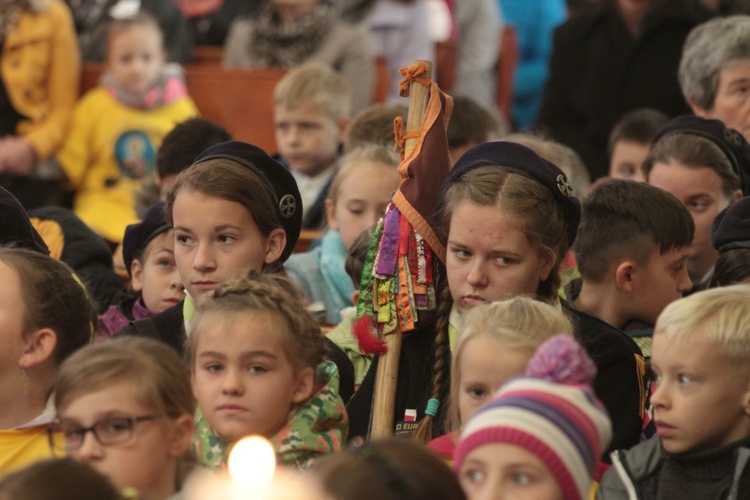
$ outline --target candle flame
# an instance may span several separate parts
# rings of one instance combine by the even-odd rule
[[[272,481],[276,466],[276,459],[274,449],[268,440],[259,436],[252,436],[241,439],[234,445],[228,459],[228,471],[232,480],[248,488],[255,488],[268,485]]]

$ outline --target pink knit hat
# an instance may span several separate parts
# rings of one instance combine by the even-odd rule
[[[513,379],[501,387],[493,399],[477,411],[464,426],[455,454],[454,467],[459,471],[465,458],[474,449],[490,443],[504,443],[518,446],[538,457],[552,474],[566,499],[584,499],[588,497],[591,482],[599,458],[607,448],[612,436],[611,424],[605,409],[595,396],[591,387],[596,368],[581,346],[567,335],[558,335],[545,342],[537,351],[527,367],[526,376]]]

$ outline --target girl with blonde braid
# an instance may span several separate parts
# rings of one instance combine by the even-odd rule
[[[301,294],[289,280],[282,276],[251,271],[248,275],[217,286],[214,297],[199,304],[192,322],[187,351],[189,358],[193,391],[198,402],[197,427],[194,444],[197,458],[206,466],[214,468],[224,465],[230,446],[247,435],[259,435],[271,440],[279,461],[306,469],[316,457],[341,449],[346,439],[348,424],[343,402],[339,394],[339,375],[335,363],[325,360],[325,340],[316,321],[304,308]]]

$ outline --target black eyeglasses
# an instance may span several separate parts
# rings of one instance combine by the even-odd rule
[[[135,424],[159,418],[159,415],[146,415],[135,417],[107,417],[95,422],[91,427],[84,427],[70,422],[60,421],[53,422],[47,429],[49,442],[52,448],[57,451],[66,452],[76,451],[82,447],[86,434],[91,432],[99,444],[106,446],[125,444],[133,438]],[[63,439],[59,439],[60,434]]]

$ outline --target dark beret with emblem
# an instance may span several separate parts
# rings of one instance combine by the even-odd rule
[[[579,200],[573,196],[573,191],[566,175],[555,164],[543,159],[530,149],[517,143],[500,141],[482,143],[470,149],[460,157],[448,175],[442,187],[438,203],[442,205],[442,197],[446,189],[469,171],[482,166],[494,166],[498,168],[520,174],[537,181],[547,188],[562,210],[567,229],[568,241],[571,247],[574,241],[581,216],[581,208]]]
[[[292,253],[300,234],[302,223],[302,203],[300,193],[295,180],[290,172],[261,149],[256,146],[240,141],[229,141],[212,146],[207,149],[196,158],[194,165],[208,160],[221,158],[236,162],[248,168],[265,181],[274,194],[278,218],[281,226],[286,232],[286,246],[281,256],[281,262],[285,261]]]
[[[122,244],[122,252],[124,264],[129,276],[131,274],[131,265],[134,259],[139,257],[143,252],[150,241],[171,228],[164,218],[164,202],[159,202],[148,209],[142,221],[138,223],[126,226]]]
[[[684,115],[673,119],[660,129],[652,141],[653,145],[664,138],[676,134],[687,134],[699,136],[709,140],[718,146],[729,160],[733,170],[740,180],[740,187],[744,195],[750,194],[750,146],[745,138],[738,131],[726,127],[720,120],[708,119],[693,115]]]
[[[14,195],[2,187],[0,187],[0,245],[11,245],[32,250],[46,255],[50,254],[49,248],[33,226],[26,211]]]
[[[739,248],[750,248],[750,197],[745,197],[730,205],[718,214],[713,220],[711,230],[711,241],[713,246],[721,253],[728,250]]]

